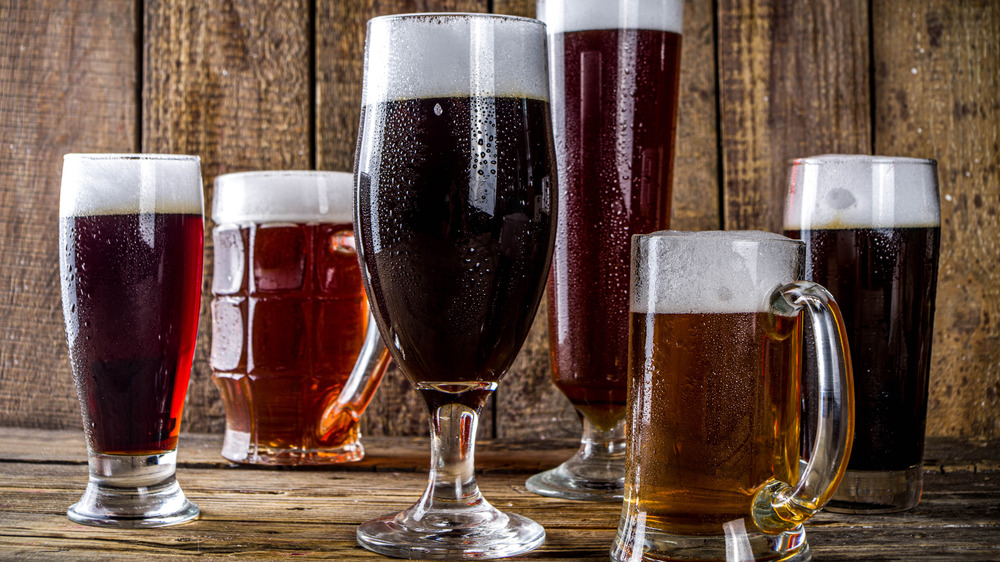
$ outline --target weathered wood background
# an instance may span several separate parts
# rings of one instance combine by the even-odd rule
[[[61,317],[56,230],[62,154],[69,152],[173,152],[201,156],[208,201],[215,175],[255,169],[351,169],[358,120],[365,21],[371,16],[414,11],[468,11],[534,15],[534,2],[525,0],[0,0],[0,426],[75,428],[81,424],[69,367]],[[758,228],[779,231],[787,160],[825,152],[872,153],[936,158],[940,165],[943,229],[928,432],[933,435],[1000,437],[1000,83],[1000,4],[994,0],[688,0],[684,24],[682,93],[676,164],[673,227],[681,229]],[[542,440],[577,435],[577,423],[569,405],[550,384],[544,314],[540,314],[529,340],[484,417],[481,432],[494,437]],[[208,309],[211,248],[207,248],[200,342],[183,426],[190,431],[221,432],[224,413],[210,378]],[[391,372],[366,416],[366,432],[380,436],[424,433],[423,408],[401,374]]]

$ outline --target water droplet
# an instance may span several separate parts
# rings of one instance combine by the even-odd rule
[[[443,114],[443,109],[439,103],[436,103],[433,109],[435,114],[439,116]]]

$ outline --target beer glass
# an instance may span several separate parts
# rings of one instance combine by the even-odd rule
[[[527,489],[542,495],[579,500],[621,500],[623,490],[628,316],[629,245],[631,236],[669,227],[675,131],[677,117],[683,0],[538,0],[537,13],[548,24],[554,132],[559,175],[560,205],[552,271],[548,289],[548,316],[553,382],[579,412],[584,427],[578,453],[558,467],[528,479]]]
[[[348,172],[264,171],[227,174],[216,177],[213,196],[214,254],[211,361],[214,382],[220,392],[226,411],[226,429],[222,455],[231,461],[250,464],[311,465],[361,460],[364,454],[359,431],[360,416],[372,398],[388,363],[388,355],[370,317],[362,283],[352,224],[353,177]]]
[[[854,448],[844,480],[826,509],[850,513],[887,513],[916,507],[921,497],[924,438],[940,233],[940,217],[936,163],[932,160],[851,155],[829,155],[795,160],[791,166],[785,214],[785,234],[806,241],[806,278],[825,285],[840,304],[852,349],[857,403]],[[807,385],[816,376],[807,371]]]
[[[128,528],[164,526],[197,518],[198,507],[186,499],[175,478],[176,450],[183,406],[191,371],[197,330],[201,289],[203,238],[203,194],[198,156],[123,154],[66,154],[61,183],[59,245],[63,312],[70,358],[88,444],[89,482],[82,498],[68,509],[68,518],[77,523]]]
[[[550,264],[555,225],[555,160],[551,137],[544,25],[536,20],[483,14],[416,14],[374,18],[368,22],[361,123],[356,164],[356,218],[366,290],[379,328],[395,362],[424,399],[429,415],[432,448],[429,482],[422,498],[407,510],[367,522],[356,531],[360,544],[380,554],[413,558],[496,558],[528,552],[544,542],[544,528],[527,518],[498,511],[483,498],[476,483],[473,458],[478,414],[512,363],[527,334],[540,301]]]
[[[776,234],[755,231],[686,233],[669,231],[633,237],[629,360],[626,494],[612,556],[613,560],[809,560],[803,523],[827,503],[842,475],[849,455],[853,421],[850,361],[842,321],[835,302],[821,286],[801,280],[804,244]],[[804,458],[800,454],[800,371],[802,316],[813,328],[819,385],[815,389],[818,420],[816,437]]]

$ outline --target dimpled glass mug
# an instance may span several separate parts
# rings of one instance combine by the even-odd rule
[[[226,409],[226,429],[222,455],[233,462],[272,465],[317,465],[360,460],[365,455],[360,440],[359,419],[378,386],[389,360],[368,310],[352,230],[353,177],[350,173],[319,171],[264,171],[227,174],[216,177],[213,204],[214,259],[211,362],[214,380]]]
[[[713,232],[685,233],[664,231],[633,237],[625,501],[612,556],[617,561],[662,560],[808,560],[810,556],[802,523],[824,506],[834,492],[845,470],[853,433],[852,376],[844,329],[837,305],[821,286],[802,280],[804,243],[766,232]],[[800,374],[803,319],[811,323],[815,334],[819,371],[817,438],[806,455],[800,455]]]

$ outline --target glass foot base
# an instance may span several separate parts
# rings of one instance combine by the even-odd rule
[[[161,454],[145,455],[108,455],[93,453],[89,456],[90,478],[86,489],[80,500],[68,509],[67,514],[70,520],[84,525],[129,528],[157,527],[178,524],[195,519],[199,514],[199,508],[186,498],[174,476],[176,451]]]
[[[923,473],[922,466],[915,466],[904,470],[894,471],[863,471],[847,470],[836,492],[824,509],[830,512],[860,514],[873,514],[898,512],[910,509],[918,505],[921,497]]]
[[[330,448],[274,448],[254,444],[249,433],[230,430],[226,429],[221,455],[226,459],[235,463],[280,466],[315,466],[360,461],[364,456],[364,449],[359,441]]]
[[[535,549],[544,542],[545,532],[541,525],[523,516],[502,512],[484,502],[472,510],[466,507],[425,512],[415,506],[398,514],[384,516],[362,524],[357,531],[357,540],[364,547],[379,554],[400,558],[423,559],[493,559],[519,555]]]
[[[595,474],[584,476],[573,470],[573,464],[567,462],[551,470],[537,474],[529,478],[526,483],[527,489],[539,495],[574,500],[619,502],[623,500],[624,491],[624,462],[619,466],[604,467],[600,474]]]
[[[812,560],[811,553],[805,538],[805,531],[801,526],[795,530],[775,535],[768,535],[758,531],[747,533],[742,523],[735,528],[743,531],[714,536],[674,535],[646,527],[635,527],[623,534],[620,529],[611,550],[611,559],[616,562],[659,561],[683,560],[688,561],[784,561],[804,562]]]

